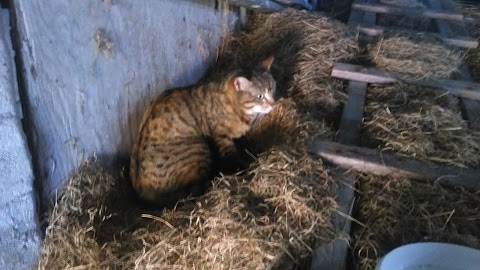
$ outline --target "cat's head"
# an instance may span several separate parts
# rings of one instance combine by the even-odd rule
[[[253,69],[250,76],[236,76],[233,80],[233,87],[237,92],[245,113],[252,116],[256,116],[259,114],[265,114],[270,112],[273,108],[275,102],[274,97],[276,89],[276,83],[270,71],[270,68],[274,58],[271,56],[260,62],[257,68]]]

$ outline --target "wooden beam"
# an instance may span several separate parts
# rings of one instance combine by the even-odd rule
[[[365,67],[357,65],[342,63],[337,63],[333,68],[331,76],[343,79],[361,81],[369,83],[385,84],[386,83],[401,82],[423,86],[430,87],[436,90],[446,91],[455,96],[476,100],[480,100],[480,84],[467,81],[462,81],[438,79],[424,80],[419,80],[411,76],[400,74],[398,73],[385,71],[381,69]]]
[[[370,12],[388,14],[403,15],[410,16],[423,17],[435,19],[453,20],[458,21],[463,20],[464,16],[462,14],[454,12],[438,10],[432,10],[428,9],[416,8],[401,7],[389,5],[380,4],[360,3],[355,3],[352,5],[352,9],[366,12]]]
[[[466,188],[480,188],[480,170],[469,169],[450,166],[432,165],[428,163],[412,159],[389,153],[380,152],[376,150],[360,147],[344,145],[339,143],[324,141],[315,141],[311,147],[311,152],[319,156],[324,160],[346,169],[352,169],[357,171],[382,176],[403,177],[421,180],[429,180],[438,182],[444,185],[462,186]]]
[[[254,10],[260,12],[265,12],[280,11],[286,8],[282,5],[274,1],[268,0],[228,0],[226,1],[232,4]]]
[[[364,107],[366,96],[367,83],[363,82],[354,81],[350,81],[347,90],[348,94],[348,98],[344,108],[343,109],[338,136],[338,141],[342,143],[349,144],[358,144],[359,141],[361,128],[362,124]]]
[[[359,24],[358,27],[360,33],[373,37],[383,35],[387,31],[392,31],[405,32],[409,33],[430,35],[441,39],[444,43],[461,48],[469,48],[473,49],[478,47],[479,43],[476,39],[466,36],[454,36],[448,37],[443,35],[439,33],[427,32],[416,32],[416,31],[400,29],[392,27],[386,27],[375,25],[363,24]]]

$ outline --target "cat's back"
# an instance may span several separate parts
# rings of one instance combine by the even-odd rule
[[[210,173],[210,148],[206,143],[203,135],[207,121],[202,118],[202,104],[198,101],[198,97],[203,90],[203,85],[197,85],[188,87],[172,89],[164,91],[149,105],[142,118],[136,143],[133,148],[130,167],[130,176],[134,188],[140,197],[149,201],[158,200],[159,196],[164,198],[164,202],[170,192],[176,190],[182,186],[186,186],[197,181],[197,179],[205,177]],[[177,194],[172,194],[175,199]]]
[[[204,94],[204,85],[195,85],[186,87],[167,90],[162,93],[150,104],[141,121],[139,135],[146,138],[142,139],[155,138],[166,140],[182,137],[201,135],[205,128],[204,124],[207,122],[200,118],[205,114],[201,114],[204,109],[202,102],[197,99]]]

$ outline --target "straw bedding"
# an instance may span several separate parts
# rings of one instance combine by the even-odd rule
[[[312,121],[308,116],[297,113],[291,100],[283,100],[271,116],[262,119],[256,132],[261,134],[272,126],[286,135],[281,142],[260,155],[245,173],[234,175],[222,175],[215,180],[210,191],[198,198],[189,198],[182,201],[173,209],[147,211],[137,207],[126,179],[121,177],[114,177],[92,162],[85,163],[70,181],[50,216],[40,269],[61,269],[71,267],[101,269],[108,268],[131,269],[291,269],[308,264],[315,242],[327,242],[335,235],[329,219],[332,210],[336,207],[333,197],[335,190],[332,179],[320,160],[311,158],[306,151],[310,136],[331,136],[330,131],[316,121]],[[256,136],[250,135],[252,145],[261,143],[255,140]]]
[[[480,248],[480,197],[479,191],[469,191],[461,189],[447,188],[435,184],[414,182],[408,179],[393,179],[388,177],[382,178],[365,175],[361,175],[359,180],[361,193],[357,200],[356,218],[364,223],[364,227],[355,224],[352,260],[353,269],[374,269],[378,260],[388,252],[401,245],[415,242],[434,241],[446,242],[469,246],[475,248]]]
[[[442,241],[480,248],[480,233],[479,190],[467,190],[460,188],[447,188],[434,183],[427,183],[401,178],[379,177],[361,173],[358,178],[358,195],[353,215],[360,222],[354,224],[352,238],[351,269],[374,269],[379,259],[393,249],[407,243],[427,241]],[[362,145],[395,153],[431,163],[476,168],[480,166],[480,133],[471,130],[461,116],[459,103],[457,99],[432,89],[410,85],[391,84],[370,86],[368,90],[362,138]],[[388,70],[405,73],[420,78],[448,78],[454,76],[463,58],[449,48],[436,43],[431,47],[421,40],[399,37],[390,40],[390,44],[385,44],[386,37],[369,48],[369,57],[375,65]]]
[[[404,34],[387,34],[369,47],[368,53],[371,61],[378,67],[389,71],[401,73],[418,78],[426,79],[431,78],[449,78],[459,70],[463,58],[462,54],[451,49],[439,40],[435,38],[422,35]]]
[[[374,147],[378,145],[383,149],[390,150],[418,159],[462,167],[467,166],[476,167],[480,162],[480,133],[472,131],[468,128],[466,121],[462,119],[457,99],[441,92],[418,86],[397,84],[388,86],[373,86],[368,89],[367,102],[365,113],[363,144]]]
[[[48,219],[48,224],[39,269],[294,269],[307,267],[315,244],[329,242],[335,234],[329,217],[335,209],[336,186],[321,160],[311,157],[306,151],[312,137],[333,138],[331,123],[318,119],[330,109],[335,110],[340,104],[342,85],[328,76],[334,61],[353,57],[357,49],[354,33],[338,22],[332,21],[318,14],[290,10],[283,13],[257,16],[247,32],[231,36],[219,53],[218,65],[211,71],[215,74],[230,67],[252,64],[273,51],[275,58],[273,72],[278,81],[279,99],[277,107],[268,115],[257,120],[254,128],[241,143],[252,153],[252,165],[246,170],[233,175],[221,175],[213,181],[213,186],[205,195],[180,201],[174,209],[143,209],[136,203],[124,171],[107,172],[93,161],[87,161],[69,181]],[[309,102],[326,106],[312,112],[305,107]]]
[[[281,13],[255,16],[246,32],[229,36],[219,52],[219,59],[210,74],[217,74],[235,67],[249,66],[271,53],[276,57],[272,69],[277,82],[279,104],[272,113],[258,120],[254,128],[241,143],[252,155],[252,164],[246,171],[233,175],[221,175],[213,181],[213,187],[203,196],[182,200],[175,209],[147,210],[138,207],[122,170],[112,175],[93,162],[86,162],[70,180],[48,219],[48,227],[39,269],[107,269],[290,269],[307,267],[314,244],[330,242],[336,232],[330,222],[330,216],[335,209],[336,186],[328,170],[321,161],[308,155],[305,150],[312,137],[332,138],[345,96],[342,83],[330,77],[331,68],[336,61],[348,62],[358,53],[354,33],[340,23],[316,14],[290,10]],[[362,225],[353,224],[351,268],[373,269],[378,259],[392,249],[406,243],[431,240],[451,242],[480,248],[479,191],[442,187],[435,184],[361,174],[359,178],[359,194],[353,215]],[[480,160],[480,134],[470,130],[461,118],[457,99],[429,89],[397,84],[385,86],[371,86],[368,91],[362,142],[364,146],[383,149],[429,162],[466,167],[478,167]],[[381,68],[422,78],[448,78],[455,73],[462,57],[438,43],[429,46],[417,37],[403,36],[387,36],[366,51],[371,62]]]
[[[358,178],[359,192],[354,212],[355,216],[363,225],[355,224],[353,231],[352,258],[352,269],[374,269],[379,258],[398,246],[409,243],[427,241],[439,241],[460,244],[480,249],[480,214],[479,210],[480,190],[466,190],[459,188],[446,188],[434,183],[424,183],[403,178],[381,177],[363,174]],[[394,152],[399,154],[437,164],[452,165],[462,167],[478,167],[480,160],[480,133],[470,130],[460,114],[457,100],[451,97],[429,89],[414,86],[398,85],[369,87],[368,91],[362,142],[366,146]]]
[[[292,97],[299,106],[301,110],[332,121],[336,119],[339,113],[339,105],[345,100],[344,87],[342,81],[329,77],[335,61],[348,61],[356,56],[359,50],[356,40],[357,33],[355,29],[347,29],[343,23],[328,18],[317,13],[293,10],[289,10],[285,12],[254,17],[247,32],[241,35],[231,36],[226,44],[220,51],[222,57],[216,67],[217,70],[228,69],[233,62],[235,66],[250,66],[266,55],[273,54],[276,58],[272,66],[272,72],[277,81],[277,89],[279,96]]]

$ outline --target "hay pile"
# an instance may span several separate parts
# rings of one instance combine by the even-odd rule
[[[291,269],[307,267],[315,244],[330,242],[335,233],[329,217],[335,209],[336,186],[328,171],[320,160],[311,157],[306,151],[312,137],[320,136],[332,139],[333,133],[328,124],[313,118],[303,104],[309,103],[308,95],[315,93],[313,103],[337,108],[341,85],[327,76],[335,59],[349,59],[356,50],[355,37],[340,23],[328,20],[317,14],[294,11],[288,12],[257,17],[247,33],[232,36],[221,52],[216,71],[256,62],[267,54],[273,52],[276,58],[273,68],[282,99],[271,113],[257,121],[253,130],[245,137],[246,148],[257,155],[249,168],[244,172],[233,175],[222,175],[214,180],[212,188],[202,196],[181,200],[174,209],[150,210],[141,209],[136,203],[128,182],[123,173],[111,175],[92,162],[85,163],[71,179],[48,219],[48,226],[39,269],[89,268],[94,269]],[[327,108],[320,108],[320,112],[327,112]]]
[[[449,78],[458,71],[463,59],[463,55],[451,49],[439,40],[435,38],[422,35],[392,34],[388,34],[373,44],[368,47],[370,60],[378,67],[389,71],[401,73],[423,79],[434,78]]]
[[[411,85],[396,84],[387,86],[373,86],[368,89],[363,133],[363,144],[397,152],[418,159],[462,167],[468,166],[475,167],[480,164],[480,134],[469,129],[466,121],[462,119],[459,104],[456,98],[428,88]]]
[[[480,190],[469,191],[459,188],[448,188],[432,183],[423,183],[403,178],[381,177],[364,174],[358,178],[359,190],[354,215],[364,226],[354,224],[352,251],[352,262],[356,269],[374,269],[379,258],[398,246],[408,243],[426,241],[442,241],[480,248]],[[422,87],[399,85],[369,87],[368,91],[362,140],[365,146],[391,151],[414,158],[438,164],[452,165],[462,167],[478,167],[480,163],[480,134],[469,129],[466,122],[462,119],[456,99]]]
[[[93,163],[86,162],[76,175],[71,179],[49,218],[49,224],[39,269],[61,269],[71,267],[101,269],[109,268],[130,269],[290,269],[308,264],[316,241],[329,242],[335,233],[330,222],[331,211],[336,208],[334,197],[335,192],[333,181],[321,161],[310,157],[306,152],[310,136],[331,136],[330,131],[316,121],[312,121],[308,116],[297,113],[291,100],[283,100],[270,118],[263,117],[256,132],[270,131],[272,126],[285,135],[281,142],[259,156],[252,166],[243,175],[224,175],[216,179],[211,190],[202,196],[181,201],[175,209],[147,211],[137,207],[127,183],[127,179],[113,177]],[[258,137],[250,136],[251,141]]]
[[[346,27],[343,23],[326,17],[320,13],[309,12],[290,9],[280,13],[255,16],[245,34],[230,36],[228,41],[220,51],[220,58],[215,71],[222,70],[227,70],[233,66],[250,66],[267,55],[272,54],[276,57],[272,66],[272,72],[277,81],[278,97],[292,97],[303,112],[313,114],[318,118],[325,118],[333,123],[337,119],[341,103],[345,101],[344,86],[342,81],[329,77],[335,62],[348,61],[356,56],[359,50],[356,40],[357,31]]]
[[[359,180],[361,193],[357,200],[356,218],[365,224],[365,228],[354,224],[353,258],[354,269],[375,269],[378,259],[398,246],[414,242],[435,241],[454,243],[480,249],[480,200],[479,191],[474,192],[461,189],[447,188],[435,184],[414,182],[408,179],[395,179],[387,177],[382,178],[365,175],[361,175]]]
[[[407,243],[427,241],[442,241],[480,248],[480,204],[479,190],[465,190],[461,188],[446,188],[433,183],[424,183],[403,178],[379,177],[361,173],[358,178],[359,190],[353,216],[360,221],[353,226],[351,264],[354,269],[374,269],[379,259],[393,249]],[[373,85],[368,88],[362,139],[362,145],[372,148],[377,148],[432,163],[478,168],[480,164],[480,133],[469,129],[466,122],[462,119],[458,99],[429,88],[399,84]],[[436,43],[431,47],[420,40],[400,38],[390,40],[390,44],[385,44],[386,37],[369,48],[369,56],[373,63],[384,69],[407,74],[421,78],[448,78],[454,75],[463,59],[449,48]]]

